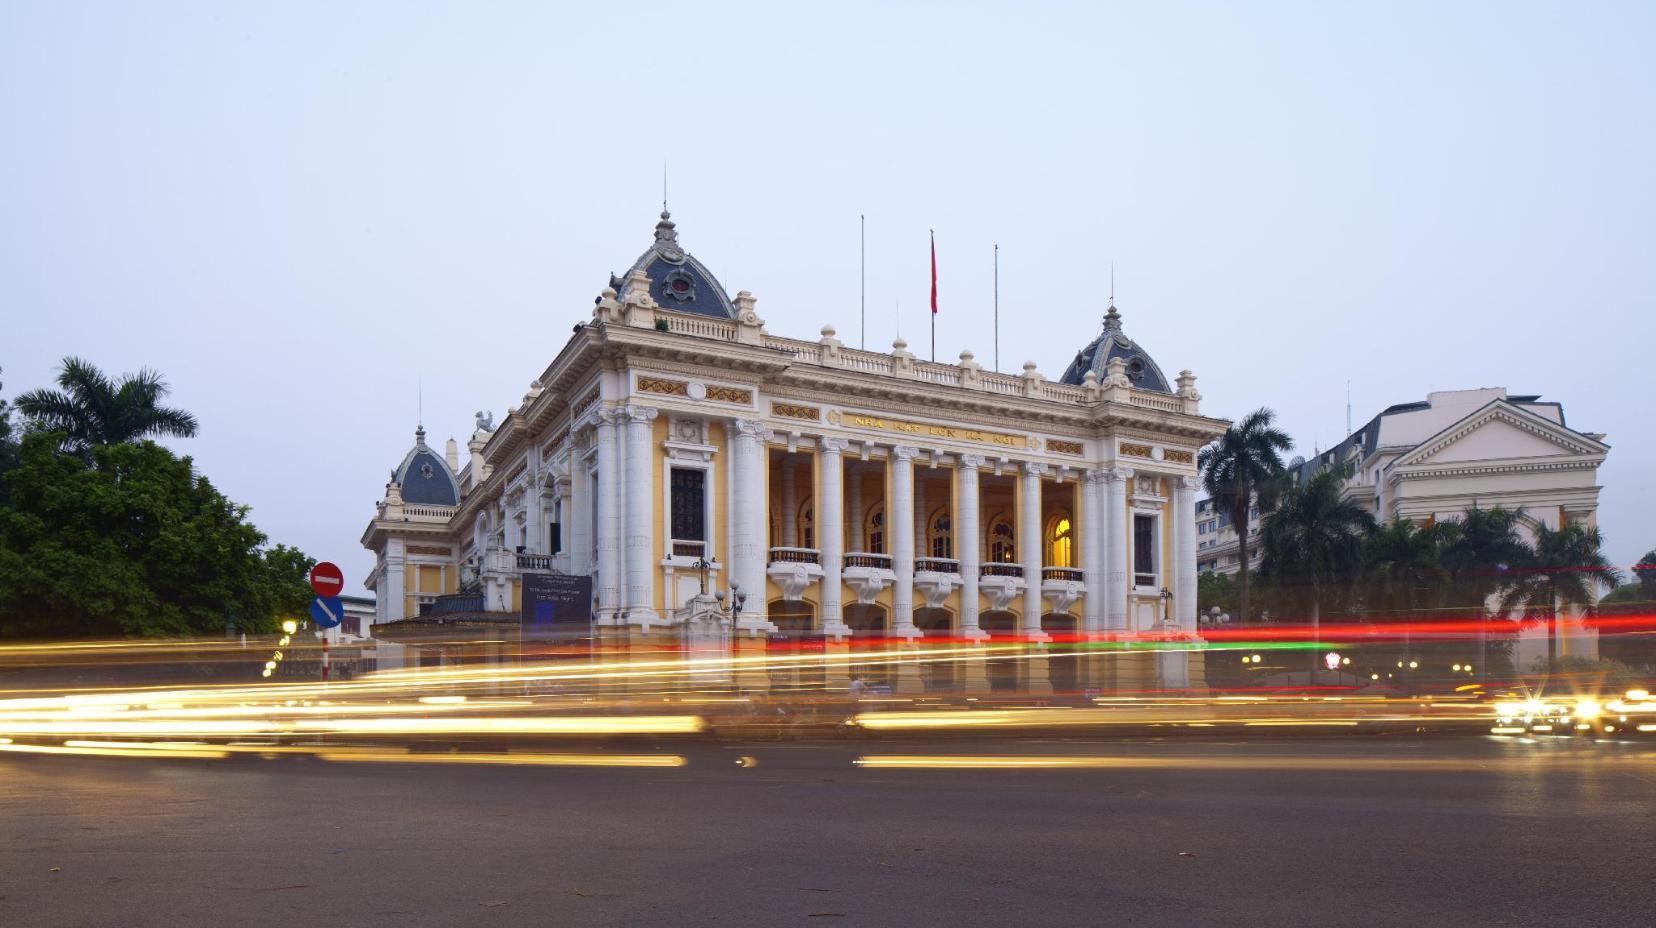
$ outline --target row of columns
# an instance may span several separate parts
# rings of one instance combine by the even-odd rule
[[[659,621],[653,604],[655,499],[651,486],[655,452],[652,425],[657,409],[628,405],[603,409],[597,414],[598,614],[603,623]],[[1086,631],[1126,628],[1129,585],[1126,482],[1134,472],[1121,466],[1085,472],[1081,510],[1081,567],[1087,588],[1083,620]],[[746,594],[741,617],[751,628],[763,625],[768,531],[765,427],[758,420],[736,419],[729,422],[731,580]],[[824,632],[844,632],[842,573],[844,549],[844,439],[820,438],[817,450],[816,540],[823,572],[819,609]],[[918,634],[914,624],[915,525],[913,464],[921,449],[896,445],[890,452],[892,499],[886,509],[894,581],[891,629],[898,636]],[[981,455],[960,455],[956,472],[955,536],[967,540],[955,550],[962,571],[960,630],[965,637],[981,637],[978,598],[980,559],[979,469],[987,462]],[[1040,490],[1048,465],[1027,461],[1020,467],[1020,534],[1024,577],[1023,630],[1036,637],[1041,632],[1043,555]],[[1176,624],[1193,632],[1196,626],[1195,480],[1176,477],[1171,521],[1173,564],[1163,568],[1173,590]],[[792,510],[781,522],[792,524]]]

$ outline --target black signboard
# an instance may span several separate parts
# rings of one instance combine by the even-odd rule
[[[578,631],[584,633],[589,629],[592,616],[593,601],[592,582],[590,576],[526,573],[522,577],[521,616],[523,631],[528,634]]]

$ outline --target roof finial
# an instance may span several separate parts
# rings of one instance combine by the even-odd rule
[[[664,158],[663,165],[663,218],[667,218],[668,212],[668,182],[667,163]]]
[[[1119,313],[1114,302],[1115,267],[1112,259],[1110,274],[1110,292],[1108,308],[1104,320],[1104,328],[1106,332],[1120,333],[1122,329]]]

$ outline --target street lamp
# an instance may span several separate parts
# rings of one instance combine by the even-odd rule
[[[718,569],[716,558],[710,558],[703,556],[691,563],[690,568],[700,571],[700,595],[706,595],[709,571]]]
[[[738,626],[739,616],[744,607],[748,594],[742,591],[738,583],[731,581],[727,604],[727,593],[722,590],[715,592],[714,596],[720,605],[721,611],[729,617],[731,630],[731,643],[733,650],[738,636]]]

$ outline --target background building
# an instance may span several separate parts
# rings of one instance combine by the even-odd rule
[[[1555,529],[1572,522],[1595,525],[1600,489],[1596,475],[1608,452],[1604,434],[1570,429],[1560,402],[1542,401],[1538,395],[1510,395],[1504,387],[1432,392],[1425,401],[1392,405],[1331,449],[1291,462],[1292,479],[1303,480],[1320,468],[1346,464],[1354,470],[1342,489],[1346,498],[1363,506],[1382,523],[1406,517],[1421,525],[1457,520],[1472,506],[1519,511],[1527,542],[1542,524]],[[1227,516],[1215,512],[1209,499],[1196,506],[1199,569],[1231,574],[1238,570],[1237,532]],[[1582,627],[1579,615],[1572,615],[1560,629],[1560,654],[1596,655],[1595,633]],[[1524,666],[1546,647],[1531,630],[1520,643],[1517,666]],[[1258,567],[1260,521],[1256,507],[1250,534],[1250,563]]]

